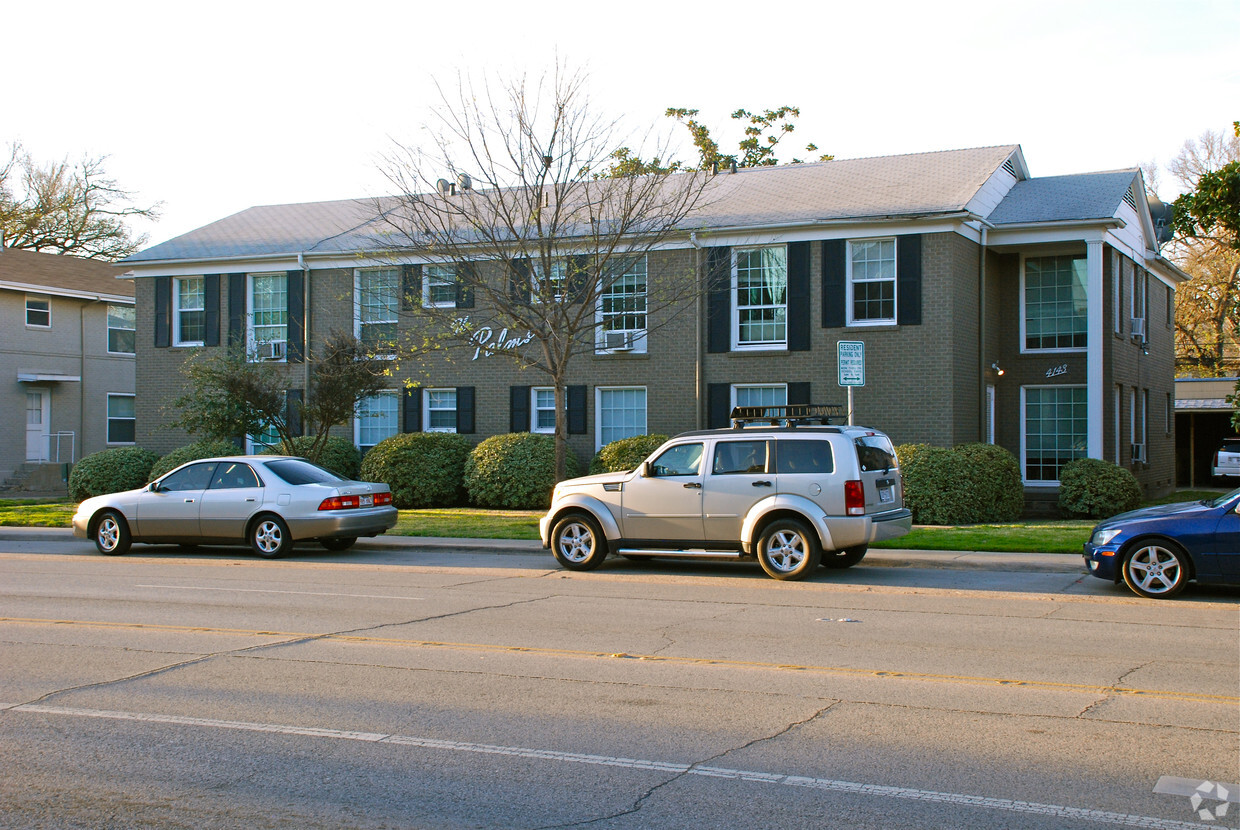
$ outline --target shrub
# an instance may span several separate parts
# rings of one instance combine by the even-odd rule
[[[1097,459],[1078,459],[1064,466],[1060,474],[1059,506],[1067,515],[1094,518],[1106,518],[1138,507],[1142,499],[1142,490],[1135,476],[1128,470],[1109,462]]]
[[[204,439],[176,449],[161,457],[148,472],[149,480],[154,480],[181,465],[195,460],[217,456],[235,455],[240,452],[235,444],[231,441],[219,439]]]
[[[971,443],[956,446],[955,452],[962,456],[974,472],[968,481],[970,494],[969,498],[976,510],[974,522],[1008,522],[1019,519],[1024,510],[1024,490],[1020,466],[1015,456],[1005,448],[989,443]]]
[[[464,492],[463,482],[465,465],[472,446],[466,437],[450,433],[419,432],[393,435],[371,448],[361,462],[361,480],[386,483],[391,489],[395,506],[401,509],[452,506],[462,503]]]
[[[663,443],[668,440],[668,436],[661,434],[650,434],[616,440],[602,447],[592,460],[588,470],[592,474],[633,470]]]
[[[948,525],[1015,520],[1024,509],[1023,486],[1018,462],[1012,454],[1003,448],[988,444],[964,444],[950,449],[921,444],[910,444],[897,447],[904,482],[905,504],[912,512],[914,523]]]
[[[86,456],[73,467],[68,482],[70,499],[78,501],[94,496],[140,488],[150,480],[149,473],[159,456],[155,453],[137,446],[106,450]]]
[[[489,437],[472,450],[465,465],[464,483],[471,502],[479,506],[518,509],[541,509],[549,507],[551,492],[556,482],[553,436],[528,433],[512,433]],[[580,474],[579,462],[570,450],[567,461],[569,478]]]
[[[347,479],[358,479],[361,465],[361,455],[351,441],[339,436],[329,436],[315,463]],[[300,436],[292,439],[291,445],[283,443],[266,448],[262,454],[270,454],[306,457],[314,441],[314,436]]]

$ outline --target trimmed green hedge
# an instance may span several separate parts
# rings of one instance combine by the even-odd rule
[[[668,436],[661,434],[650,434],[616,440],[602,447],[589,464],[589,473],[593,474],[633,470],[662,444],[668,440]]]
[[[361,466],[361,454],[352,442],[340,436],[329,436],[320,456],[315,463],[344,478],[354,480],[358,479]],[[306,457],[314,441],[314,436],[303,436],[292,439],[291,446],[284,443],[264,449],[263,455],[285,455]]]
[[[218,439],[204,439],[176,449],[163,456],[154,464],[149,473],[150,480],[156,479],[185,463],[205,458],[235,455],[242,453],[232,441]]]
[[[897,447],[904,485],[905,506],[913,512],[913,521],[918,524],[951,525],[1009,521],[1019,518],[1024,508],[1023,486],[1018,462],[1010,452],[998,446],[986,444],[964,444],[951,449],[921,444],[910,444]]]
[[[93,496],[126,491],[140,488],[150,480],[149,472],[159,458],[158,454],[136,446],[106,450],[86,456],[75,464],[69,476],[68,485],[70,498],[78,502]]]
[[[556,482],[554,448],[554,437],[547,435],[528,433],[511,433],[487,438],[472,450],[465,466],[464,483],[471,502],[478,506],[514,509],[544,509],[549,507],[552,490]],[[567,464],[569,477],[580,475],[580,465],[574,454],[568,451]]]
[[[1129,470],[1107,461],[1096,459],[1078,459],[1064,466],[1060,474],[1059,508],[1070,516],[1102,519],[1137,508],[1141,503],[1143,495],[1139,482]]]
[[[361,463],[361,480],[386,483],[392,491],[395,506],[400,509],[456,506],[463,502],[464,492],[463,481],[466,461],[473,446],[465,436],[451,433],[419,432],[394,435],[382,441],[367,452]]]

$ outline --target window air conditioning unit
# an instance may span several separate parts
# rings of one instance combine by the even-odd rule
[[[286,341],[282,340],[275,340],[257,344],[257,359],[262,360],[281,360],[286,358]]]
[[[637,333],[630,331],[609,331],[604,334],[604,348],[611,351],[631,351],[635,346],[637,337]]]
[[[1134,339],[1139,339],[1144,340],[1146,336],[1145,318],[1134,317],[1131,321],[1132,327],[1132,335]]]
[[[1134,443],[1130,445],[1131,449],[1131,459],[1133,463],[1144,463],[1147,461],[1146,456],[1146,445],[1143,443]]]

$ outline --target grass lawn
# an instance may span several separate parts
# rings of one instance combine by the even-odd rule
[[[1078,554],[1096,522],[1092,520],[1049,519],[1020,521],[1011,523],[953,526],[917,526],[910,534],[899,539],[874,545],[876,549],[898,549],[1057,553]],[[388,535],[419,537],[444,537],[531,540],[538,539],[538,522],[544,511],[494,510],[462,507],[457,508],[401,510],[398,523]],[[70,527],[76,507],[73,503],[44,500],[0,500],[0,526]],[[1226,491],[1182,490],[1151,503],[1170,503],[1216,497]]]

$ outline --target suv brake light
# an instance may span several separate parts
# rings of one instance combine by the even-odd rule
[[[849,480],[844,482],[844,492],[846,513],[849,515],[865,515],[865,505],[863,488],[861,480]]]

